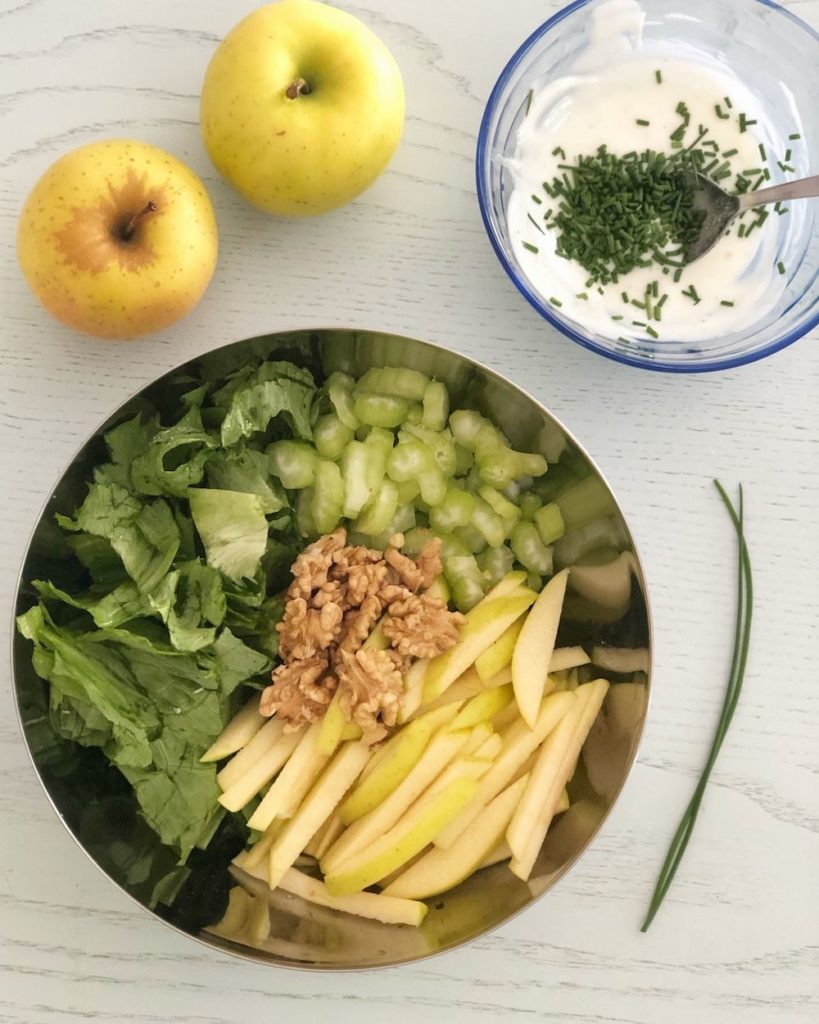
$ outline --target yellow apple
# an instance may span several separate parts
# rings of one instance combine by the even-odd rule
[[[414,926],[420,925],[426,915],[428,908],[423,902],[403,899],[367,892],[363,892],[341,897],[331,896],[324,883],[292,868],[285,873],[278,887],[310,902],[358,916],[374,919],[389,924],[404,924]]]
[[[221,794],[218,802],[228,810],[234,812],[239,811],[257,795],[285,765],[299,742],[298,734],[283,735],[263,757],[247,772]],[[267,827],[268,820],[261,828]]]
[[[233,718],[200,759],[201,763],[206,763],[221,760],[235,753],[245,747],[265,724],[269,719],[261,715],[258,711],[260,696],[257,692],[250,698],[246,704]]]
[[[291,750],[292,754],[248,822],[249,828],[264,831],[275,818],[291,818],[305,795],[328,761],[328,755],[323,754],[317,747],[322,723],[312,723],[305,732],[285,736],[297,736],[297,743]]]
[[[224,792],[231,787],[263,757],[270,751],[283,735],[283,720],[274,717],[268,720],[262,727],[242,749],[237,752],[217,774],[217,781]]]
[[[76,330],[102,338],[122,340],[157,331],[186,315],[200,300],[214,272],[217,254],[217,227],[212,205],[203,185],[194,172],[170,154],[149,144],[114,138],[80,147],[57,160],[38,181],[23,207],[18,226],[18,257],[23,274],[36,297],[55,318]]]
[[[201,96],[200,117],[202,137],[210,157],[220,173],[251,203],[270,213],[287,217],[321,214],[350,201],[375,181],[392,157],[403,131],[404,93],[400,70],[386,46],[361,22],[348,13],[314,0],[281,0],[252,12],[225,37],[208,66]]]
[[[533,728],[543,697],[561,614],[569,570],[565,569],[552,577],[538,596],[527,617],[515,644],[512,659],[512,669],[514,693],[521,715],[528,725]]]

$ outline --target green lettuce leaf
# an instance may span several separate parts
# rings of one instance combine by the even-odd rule
[[[275,513],[288,507],[288,499],[279,482],[270,476],[268,458],[262,453],[249,448],[241,451],[219,452],[211,456],[206,465],[206,471],[209,487],[217,489],[250,493],[257,495],[265,514]]]
[[[130,478],[134,489],[140,494],[184,496],[188,488],[199,484],[203,478],[205,464],[211,452],[219,443],[218,438],[203,428],[199,407],[194,406],[189,409],[178,423],[155,433],[144,452],[133,459],[130,472]]]
[[[282,416],[296,437],[307,439],[312,437],[313,408],[318,394],[311,374],[286,362],[271,361],[263,363],[250,374],[244,374],[214,396],[217,405],[229,397],[229,403],[221,428],[221,443],[226,448],[255,433],[266,429],[272,418]]]
[[[233,579],[254,577],[266,548],[268,529],[261,502],[257,495],[244,492],[209,489],[191,489],[188,493],[192,517],[206,552],[208,564],[220,570]]]

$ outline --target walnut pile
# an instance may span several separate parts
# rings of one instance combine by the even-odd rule
[[[400,552],[404,537],[396,533],[385,552],[346,544],[346,532],[342,527],[305,548],[293,565],[293,580],[287,592],[284,617],[277,626],[282,663],[272,673],[272,684],[263,691],[259,710],[267,717],[277,713],[285,722],[285,731],[294,731],[321,718],[337,689],[344,717],[360,726],[366,742],[378,742],[396,722],[404,675],[411,658],[432,657],[454,646],[465,618],[426,592],[441,570],[440,539],[430,540],[415,560]],[[389,647],[364,646],[378,623]]]

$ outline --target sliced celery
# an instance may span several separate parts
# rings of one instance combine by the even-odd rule
[[[435,431],[441,431],[445,428],[449,412],[449,396],[446,385],[439,381],[432,381],[427,385],[423,397],[423,408],[422,425],[428,429]]]
[[[565,526],[560,509],[557,504],[551,503],[538,509],[534,514],[533,521],[544,545],[551,545],[565,534]]]
[[[296,518],[298,529],[302,536],[307,537],[315,537],[318,532],[313,518],[311,509],[313,494],[313,487],[307,487],[299,492],[296,503]]]
[[[514,554],[507,545],[491,548],[487,548],[477,556],[477,562],[485,577],[489,587],[493,587],[512,570],[514,562]]]
[[[527,576],[526,581],[526,586],[538,593],[542,589],[543,585],[542,577],[538,574],[530,572]]]
[[[399,434],[399,442],[411,438],[422,442],[429,450],[437,467],[446,477],[452,477],[456,473],[457,459],[454,442],[449,431],[436,432],[423,427],[407,423]]]
[[[552,575],[552,551],[544,545],[535,526],[531,522],[522,521],[515,526],[511,534],[510,543],[516,558],[529,572],[539,575]]]
[[[371,490],[368,479],[372,477],[372,462],[377,456],[375,450],[364,442],[353,441],[348,444],[342,457],[342,471],[344,482],[344,492],[343,513],[345,517],[352,519],[356,517],[369,499]]]
[[[269,445],[266,451],[271,474],[279,478],[285,488],[295,490],[310,486],[313,482],[318,457],[314,448],[305,442],[286,440],[282,440]]]
[[[478,454],[478,470],[483,481],[499,489],[505,488],[514,481],[528,476],[536,477],[545,473],[548,467],[543,456],[533,453],[525,453],[506,448],[495,448]]]
[[[455,446],[456,460],[455,476],[460,477],[465,476],[471,469],[474,463],[474,456],[472,452],[462,445],[456,442]]]
[[[383,428],[393,428],[399,426],[405,419],[408,409],[408,402],[404,399],[385,395],[364,393],[355,396],[353,411],[357,419],[362,423]]]
[[[473,526],[471,522],[463,526],[454,528],[453,534],[466,548],[471,554],[478,554],[484,551],[487,547],[487,543],[483,534]]]
[[[465,525],[470,522],[475,503],[474,498],[470,493],[462,489],[449,486],[442,502],[432,509],[430,513],[430,524],[432,528],[443,533],[449,533],[456,527]]]
[[[412,480],[420,481],[421,475],[433,470],[433,460],[429,449],[419,441],[408,441],[394,447],[390,452],[387,463],[387,473],[391,479],[397,483],[401,483]]]
[[[428,378],[418,371],[405,368],[387,367],[378,367],[368,370],[358,382],[355,387],[356,393],[376,393],[381,395],[395,397],[415,402],[421,402],[429,382]]]
[[[416,527],[405,532],[405,541],[403,547],[403,551],[410,556],[415,556],[419,554],[426,544],[436,536],[431,530],[420,527]]]
[[[543,506],[540,497],[536,494],[528,492],[521,495],[518,503],[520,511],[521,517],[526,520],[534,520],[537,511]]]
[[[405,424],[421,425],[423,418],[423,407],[421,403],[412,403],[408,408],[407,414],[405,418]]]
[[[340,458],[346,445],[353,437],[353,430],[344,424],[334,412],[319,417],[313,428],[313,439],[319,455],[324,459],[336,460]]]
[[[387,529],[390,534],[401,533],[405,533],[415,528],[416,524],[416,512],[413,504],[399,504],[391,521]],[[396,485],[396,491],[399,491],[399,485]]]
[[[504,521],[482,498],[478,497],[475,502],[471,523],[483,536],[490,547],[499,547],[505,541],[507,530]]]
[[[498,491],[488,486],[483,486],[478,490],[479,495],[503,520],[508,534],[521,516],[520,509]]]
[[[354,403],[351,389],[353,381],[348,375],[335,371],[329,378],[325,386],[328,397],[337,415],[344,425],[353,430],[359,428],[359,421],[354,411]]]
[[[374,493],[357,518],[353,526],[356,531],[366,534],[375,535],[380,534],[390,526],[398,506],[398,496],[396,484],[389,480],[383,480],[380,486]]]
[[[480,601],[484,594],[484,588],[485,582],[475,557],[470,554],[452,554],[444,557],[443,563],[444,575],[450,587],[452,598],[457,608],[461,611],[467,611]]]
[[[410,505],[420,494],[420,486],[416,478],[407,481],[397,482],[399,502],[402,505]]]
[[[426,505],[431,507],[436,506],[444,500],[447,490],[447,482],[440,470],[434,468],[421,473],[418,478],[421,499]]]
[[[335,462],[323,460],[317,463],[313,494],[310,504],[310,510],[316,531],[321,534],[331,533],[338,524],[342,514],[345,491],[341,471]]]

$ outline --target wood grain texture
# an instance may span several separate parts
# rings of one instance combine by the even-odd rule
[[[414,967],[360,975],[304,975],[244,964],[199,947],[142,913],[99,874],[62,828],[40,790],[19,737],[7,686],[0,696],[0,812],[5,826],[0,861],[0,1022],[54,1024],[85,1020],[139,1024],[227,1024],[282,1017],[299,1024],[327,1018],[337,1022],[542,1021],[563,1024],[794,1024],[818,1019],[819,847],[817,828],[819,465],[819,337],[806,339],[768,360],[731,372],[689,378],[649,374],[604,361],[550,331],[502,275],[481,227],[473,186],[473,144],[484,101],[507,55],[557,4],[536,0],[435,0],[344,3],[379,33],[401,62],[409,92],[406,137],[388,173],[358,203],[316,221],[285,223],[255,214],[215,176],[197,136],[197,94],[207,61],[217,41],[254,0],[109,0],[104,5],[54,0],[1,0],[0,7],[0,409],[2,494],[0,509],[0,608],[6,625],[29,530],[52,485],[78,445],[116,405],[159,373],[222,342],[294,326],[357,325],[430,338],[494,365],[546,403],[588,447],[621,499],[647,568],[656,626],[656,675],[650,720],[637,767],[597,842],[557,890],[502,930],[462,950]],[[37,176],[66,148],[113,134],[138,137],[170,149],[200,172],[215,201],[221,232],[220,269],[202,304],[186,322],[154,339],[121,346],[93,343],[59,328],[36,306],[17,269],[13,239],[20,205]],[[704,758],[720,703],[730,653],[734,560],[730,527],[709,483],[716,474],[729,486],[744,480],[759,599],[746,688],[683,867],[648,937],[637,930],[665,849]],[[818,0],[787,4],[817,27]],[[0,638],[2,664],[7,664],[8,625]]]

